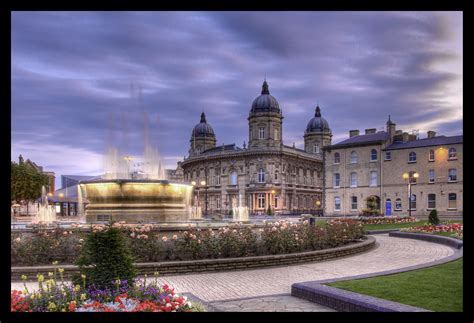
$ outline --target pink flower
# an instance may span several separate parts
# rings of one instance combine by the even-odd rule
[[[177,235],[173,235],[172,239],[175,240],[177,240],[178,236],[177,238]]]
[[[163,236],[162,239],[163,242],[166,242],[168,240],[167,236]]]

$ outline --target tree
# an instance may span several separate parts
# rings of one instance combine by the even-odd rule
[[[430,224],[436,225],[440,223],[436,208],[435,210],[434,208],[430,213],[429,215],[428,222]]]
[[[27,215],[28,213],[28,204],[33,201],[37,199],[41,196],[41,192],[42,186],[45,186],[49,184],[49,180],[48,176],[38,172],[38,171],[24,163],[18,164],[12,161],[11,164],[11,200],[19,203],[22,201],[26,201],[27,205]]]

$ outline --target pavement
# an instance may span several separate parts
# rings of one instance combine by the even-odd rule
[[[291,285],[298,282],[339,278],[350,276],[374,273],[403,268],[427,263],[454,255],[454,249],[444,245],[419,240],[390,237],[386,234],[372,236],[376,238],[376,247],[364,253],[326,261],[287,266],[237,271],[192,274],[158,277],[158,282],[174,288],[177,293],[189,292],[208,303],[218,310],[227,311],[331,311],[331,309],[303,300],[291,296]],[[12,283],[12,289],[23,289],[23,283]],[[28,288],[37,288],[37,283],[28,283]]]

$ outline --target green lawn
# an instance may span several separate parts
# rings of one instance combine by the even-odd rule
[[[463,258],[455,261],[429,268],[423,269],[392,275],[356,280],[332,283],[328,284],[330,286],[401,303],[439,312],[459,312],[463,311]]]
[[[427,225],[427,221],[418,221],[420,222],[412,223],[408,223],[388,224],[368,224],[363,226],[364,230],[378,230],[391,229],[404,228],[418,226],[422,226]],[[461,220],[450,220],[448,221],[443,221],[441,222],[458,223],[463,223],[463,221]]]

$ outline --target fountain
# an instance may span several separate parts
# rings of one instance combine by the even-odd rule
[[[248,207],[242,207],[242,194],[239,193],[239,203],[238,207],[233,207],[233,221],[243,222],[249,220],[249,214]]]
[[[49,205],[48,203],[48,199],[45,186],[43,186],[42,189],[41,203],[37,205],[36,210],[36,215],[33,221],[33,223],[43,223],[48,224],[52,223],[56,221],[56,211],[53,205]]]
[[[104,159],[104,176],[100,179],[80,182],[78,186],[78,199],[85,199],[89,202],[84,211],[79,210],[79,214],[86,222],[107,221],[144,222],[185,222],[191,219],[201,218],[199,214],[191,210],[192,185],[173,183],[166,180],[165,171],[158,150],[151,145],[148,139],[148,116],[144,113],[145,126],[144,137],[144,150],[140,163],[132,164],[133,157],[128,155],[116,147],[110,145]]]

